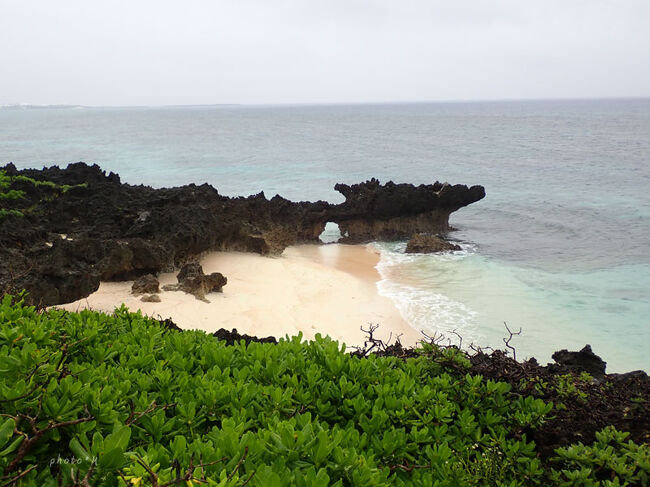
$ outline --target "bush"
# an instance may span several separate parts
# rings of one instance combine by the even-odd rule
[[[3,471],[2,484],[33,486],[65,485],[140,486],[148,485],[277,486],[367,486],[548,485],[548,477],[535,453],[535,445],[520,432],[543,422],[551,407],[540,400],[511,394],[509,385],[469,375],[451,376],[424,356],[402,360],[392,357],[354,357],[344,353],[344,346],[322,336],[304,343],[300,336],[280,341],[277,345],[241,342],[230,347],[202,332],[172,332],[158,322],[121,308],[111,315],[87,311],[72,313],[55,310],[40,313],[7,295],[0,305],[0,467]],[[563,481],[564,469],[554,477]]]

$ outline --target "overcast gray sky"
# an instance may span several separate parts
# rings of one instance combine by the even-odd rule
[[[206,104],[217,103],[325,103],[588,97],[650,96],[650,0],[547,0],[541,1],[497,0],[237,0],[229,1],[187,0],[111,0],[0,0],[0,103],[119,105]]]

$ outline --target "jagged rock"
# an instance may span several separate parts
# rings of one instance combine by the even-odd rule
[[[418,234],[414,234],[407,244],[405,251],[407,253],[433,253],[447,251],[456,251],[461,250],[461,247],[455,244],[449,242],[437,236]]]
[[[552,371],[562,370],[578,372],[587,372],[594,377],[601,377],[605,375],[606,363],[598,356],[594,354],[589,343],[583,349],[578,352],[572,352],[565,349],[555,352],[552,357],[556,364],[549,364],[548,369]]]
[[[159,244],[147,241],[141,238],[134,238],[126,240],[112,240],[106,241],[98,264],[102,271],[100,280],[112,281],[130,280],[147,273],[154,274],[160,271],[171,259],[168,251]]]
[[[177,275],[177,279],[180,284],[188,278],[193,278],[205,275],[201,265],[197,262],[191,262],[182,266],[182,267]]]
[[[350,186],[338,183],[334,188],[345,196],[345,202],[332,208],[330,217],[331,221],[338,223],[341,233],[345,237],[339,242],[348,243],[358,243],[373,240],[399,240],[404,239],[415,233],[438,233],[450,230],[449,223],[449,215],[460,208],[482,199],[486,195],[483,186],[451,185],[439,182],[429,185],[396,184],[391,181],[382,186],[376,178],[366,182]]]
[[[135,280],[132,286],[132,294],[136,295],[143,294],[151,294],[160,292],[158,279],[152,274],[148,274]]]
[[[139,299],[143,302],[161,302],[161,299],[159,295],[155,294],[152,294],[148,295],[144,295]]]
[[[247,344],[251,342],[264,343],[277,343],[277,340],[273,336],[259,338],[255,336],[251,336],[246,334],[239,334],[237,329],[233,328],[231,332],[222,328],[218,330],[212,335],[217,339],[225,341],[227,345],[232,345],[235,343],[239,343],[242,339]]]
[[[205,276],[201,265],[196,262],[191,262],[183,266],[177,276],[178,284],[163,286],[163,290],[172,291],[180,290],[193,295],[198,299],[207,302],[205,295],[212,292],[222,292],[223,286],[227,284],[227,278],[220,273],[215,272]]]
[[[42,307],[57,303],[68,303],[93,293],[99,288],[100,280],[97,271],[89,266],[84,242],[58,239],[50,239],[52,246],[33,246],[27,249],[4,247],[0,242],[0,293],[17,293],[24,289],[29,293],[25,300],[31,304]],[[0,241],[4,233],[0,229]],[[43,238],[48,239],[47,235],[43,233]],[[21,220],[17,225],[24,225]]]
[[[327,222],[338,223],[346,243],[380,240],[404,239],[415,233],[437,233],[449,230],[448,218],[450,213],[485,196],[483,187],[440,184],[418,185],[387,183],[383,186],[376,179],[353,185],[337,184],[335,188],[347,198],[344,203],[333,205],[326,202],[293,202],[278,196],[269,199],[262,193],[247,197],[230,198],[221,195],[208,184],[159,189],[122,184],[118,175],[102,171],[99,166],[74,163],[64,169],[54,166],[40,170],[17,170],[11,163],[3,168],[9,176],[19,175],[50,182],[55,185],[35,185],[25,180],[13,182],[10,189],[20,188],[26,194],[18,200],[0,199],[0,209],[20,210],[24,217],[8,216],[0,219],[0,292],[13,292],[25,288],[30,294],[29,303],[51,305],[77,300],[95,291],[101,280],[132,280],[143,275],[169,271],[209,250],[233,250],[266,254],[280,254],[287,246],[299,243],[316,243]]]
[[[163,320],[159,320],[159,322],[166,330],[171,331],[177,331],[182,332],[183,330],[170,318],[168,318]]]

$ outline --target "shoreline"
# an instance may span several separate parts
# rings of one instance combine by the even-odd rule
[[[88,308],[98,311],[111,312],[123,303],[132,311],[141,310],[143,314],[160,319],[171,318],[181,329],[199,329],[211,334],[221,328],[257,336],[272,336],[277,339],[302,333],[305,339],[313,339],[317,333],[327,335],[348,347],[362,345],[366,335],[360,328],[368,329],[369,324],[379,324],[375,337],[392,343],[399,334],[403,346],[414,346],[423,336],[406,322],[391,299],[378,293],[377,283],[381,278],[376,266],[379,261],[379,252],[366,245],[329,244],[319,245],[306,244],[288,247],[280,256],[271,257],[245,252],[208,252],[200,260],[205,273],[220,272],[229,279],[222,292],[206,294],[209,304],[198,300],[194,296],[180,291],[161,291],[159,303],[141,302],[140,297],[131,294],[132,281],[116,282],[102,282],[96,292],[85,298],[55,307],[72,311]],[[161,285],[176,283],[176,273],[161,273],[158,277]]]

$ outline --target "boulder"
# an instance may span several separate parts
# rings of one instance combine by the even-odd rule
[[[227,278],[220,273],[216,272],[206,275],[198,262],[191,262],[182,266],[177,276],[178,284],[162,286],[164,290],[180,290],[193,295],[198,299],[207,302],[205,295],[212,292],[222,292],[223,286],[227,284]]]
[[[556,352],[551,356],[557,365],[553,364],[549,364],[549,370],[553,372],[586,372],[597,378],[605,376],[606,364],[600,357],[593,353],[591,347],[588,343],[583,349],[577,352],[569,351],[565,349]]]
[[[405,252],[408,253],[432,253],[448,251],[456,251],[461,250],[461,247],[455,244],[449,242],[437,236],[420,234],[414,234],[407,244]]]
[[[151,274],[147,274],[135,280],[132,286],[131,290],[133,295],[160,293],[159,284],[159,280],[155,276]]]
[[[178,283],[181,283],[189,278],[193,278],[205,275],[201,265],[197,262],[191,262],[182,266],[177,276]]]
[[[148,295],[144,295],[139,299],[143,302],[161,302],[161,299],[159,295],[155,294],[152,294]]]

